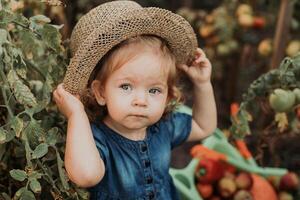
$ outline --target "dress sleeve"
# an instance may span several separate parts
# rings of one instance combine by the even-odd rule
[[[181,144],[185,141],[186,141],[191,131],[192,117],[193,116],[186,114],[177,112],[169,115],[166,120],[165,119],[163,123],[170,137],[171,147],[172,149],[177,146]]]
[[[108,157],[108,149],[106,143],[105,135],[101,129],[95,124],[92,123],[91,126],[91,128],[95,142],[96,146],[103,161],[105,165]]]

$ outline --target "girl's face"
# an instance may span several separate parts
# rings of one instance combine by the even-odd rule
[[[134,131],[143,131],[150,125],[155,123],[162,117],[167,103],[168,91],[167,79],[168,74],[161,64],[161,59],[158,55],[151,51],[145,51],[127,62],[109,76],[105,84],[104,88],[100,93],[102,97],[96,98],[106,104],[108,111],[108,116],[103,120],[118,131],[124,133],[128,133]]]

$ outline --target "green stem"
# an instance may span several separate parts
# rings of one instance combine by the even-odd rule
[[[6,82],[6,77],[3,71],[3,66],[1,61],[0,63],[0,74],[2,81],[3,79],[4,85],[4,86],[1,87],[2,94],[4,101],[5,104],[8,111],[9,117],[12,118],[14,117],[13,113],[9,105],[9,103],[7,99],[6,92],[7,91],[5,85],[8,85],[7,80]],[[10,94],[10,91],[9,92]]]
[[[40,168],[44,171],[44,176],[47,176],[49,179],[50,180],[44,179],[49,182],[56,191],[57,192],[60,194],[61,194],[59,189],[56,187],[55,182],[52,177],[48,174],[48,172],[47,168],[44,167],[40,160],[37,160],[37,163]]]
[[[7,108],[9,116],[9,118],[13,118],[14,117],[13,113],[8,104],[6,93],[5,88],[3,87],[1,88],[3,99],[4,97],[4,101],[6,106],[5,107]]]
[[[25,147],[26,155],[27,165],[31,168],[33,168],[33,165],[31,161],[31,153],[32,151],[29,145],[28,138],[27,139],[27,135],[25,132],[26,136],[26,139],[23,139],[23,141],[25,144],[24,143]]]

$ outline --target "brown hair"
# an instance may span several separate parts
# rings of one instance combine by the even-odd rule
[[[140,48],[126,48],[132,45],[138,45],[158,52],[162,61],[163,68],[168,74],[168,78],[167,82],[168,86],[168,94],[167,105],[164,112],[164,116],[165,116],[176,108],[179,104],[183,102],[182,94],[180,90],[177,85],[178,76],[176,70],[176,59],[170,50],[167,43],[162,39],[156,36],[150,35],[140,35],[126,40],[120,43],[114,47],[99,61],[91,75],[88,84],[87,89],[83,91],[81,95],[88,117],[90,121],[101,120],[107,115],[107,111],[106,106],[100,106],[97,102],[93,93],[90,87],[93,80],[97,79],[104,85],[105,85],[107,78],[115,71],[135,56],[140,52]],[[125,47],[127,51],[123,51]]]

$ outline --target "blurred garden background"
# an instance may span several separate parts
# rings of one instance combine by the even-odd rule
[[[153,6],[167,9],[177,13],[190,22],[196,32],[200,47],[205,51],[213,66],[212,82],[214,87],[218,113],[218,127],[232,146],[236,146],[236,140],[242,141],[246,144],[253,159],[259,166],[287,169],[287,185],[282,177],[266,177],[274,189],[277,198],[281,200],[300,199],[299,190],[300,160],[300,10],[300,0],[200,0],[140,0],[136,1],[143,6]],[[66,120],[58,112],[52,100],[52,90],[61,82],[70,59],[69,40],[72,29],[80,17],[94,7],[108,1],[94,0],[62,1],[58,0],[0,0],[0,79],[1,83],[0,106],[0,199],[88,199],[88,193],[83,189],[77,187],[68,180],[63,163],[66,127]],[[171,164],[172,168],[183,168],[191,162],[192,156],[189,152],[200,142],[184,144],[174,150]],[[237,189],[227,196],[222,196],[222,192],[213,191],[206,197],[199,188],[199,196],[215,199],[236,199]],[[191,91],[191,85],[186,78],[182,77],[182,83],[186,99],[186,105],[191,106],[193,97]],[[215,191],[221,187],[211,183]],[[235,173],[236,178],[241,171]]]

